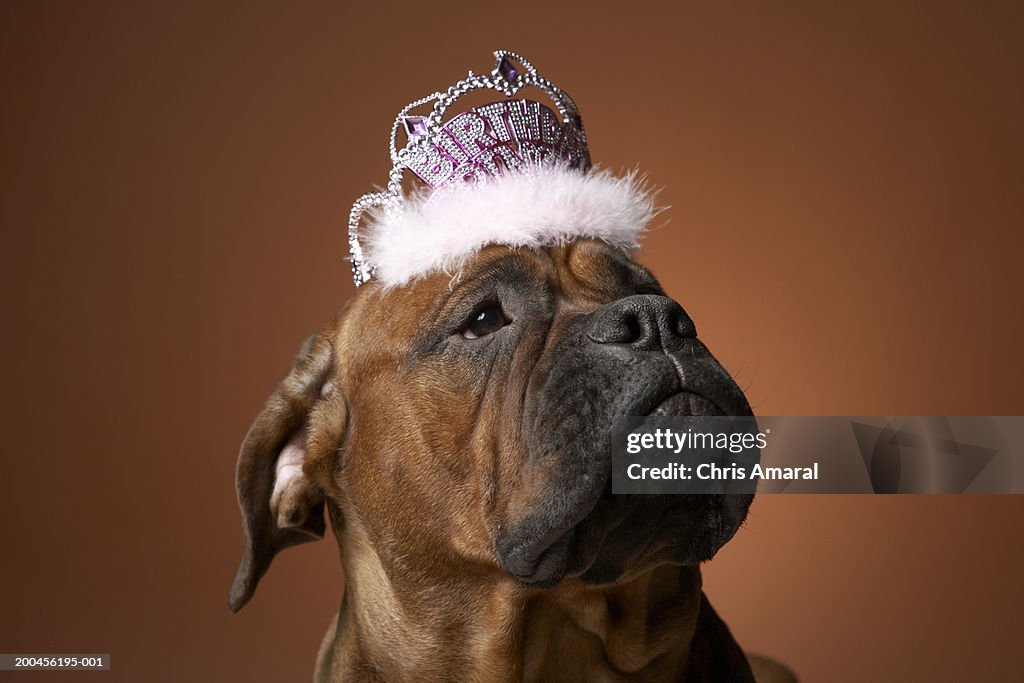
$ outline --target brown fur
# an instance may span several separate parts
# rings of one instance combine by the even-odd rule
[[[325,505],[340,547],[346,588],[339,614],[323,640],[316,667],[316,681],[723,681],[722,656],[750,675],[741,651],[718,653],[707,639],[725,628],[702,596],[699,568],[675,566],[645,567],[613,585],[594,586],[569,578],[550,589],[527,588],[498,567],[491,538],[495,526],[522,518],[537,505],[539,467],[527,468],[517,420],[530,379],[546,365],[547,339],[522,340],[509,372],[491,377],[489,368],[416,357],[417,344],[454,308],[464,304],[461,289],[472,286],[476,274],[511,258],[526,277],[547,279],[553,292],[549,338],[559,333],[561,319],[610,303],[624,277],[655,279],[598,243],[584,241],[540,252],[488,248],[456,279],[440,274],[386,292],[372,284],[362,287],[338,317],[314,337],[247,436],[239,461],[239,496],[247,526],[247,548],[231,598],[233,610],[244,605],[278,549],[322,535],[318,506]],[[304,481],[273,507],[269,502],[275,453],[302,424],[307,427]]]

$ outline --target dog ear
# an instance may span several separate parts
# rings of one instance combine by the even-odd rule
[[[303,472],[310,415],[317,403],[330,389],[329,377],[332,364],[331,344],[327,335],[321,332],[309,338],[296,358],[289,373],[270,396],[265,407],[249,429],[241,447],[236,470],[236,489],[243,522],[244,546],[242,559],[229,594],[229,609],[235,613],[250,600],[260,579],[267,570],[276,554],[289,546],[321,539],[325,533],[324,494]]]

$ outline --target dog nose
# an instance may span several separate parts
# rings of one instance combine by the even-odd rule
[[[696,337],[697,333],[694,323],[678,303],[667,297],[655,295],[636,295],[621,299],[605,306],[594,313],[594,321],[588,334],[592,341],[603,344],[626,344],[640,350],[661,350],[670,348],[683,339]]]

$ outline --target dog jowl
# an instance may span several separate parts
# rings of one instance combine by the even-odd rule
[[[612,423],[622,415],[751,414],[742,392],[699,340],[693,321],[647,270],[601,240],[577,239],[560,246],[537,248],[486,247],[466,262],[456,276],[437,272],[400,285],[365,284],[337,317],[310,339],[252,427],[239,454],[237,484],[245,531],[245,552],[229,599],[233,611],[247,603],[275,554],[285,547],[324,536],[326,514],[340,548],[345,578],[340,610],[322,643],[316,680],[530,680],[753,681],[748,662],[701,592],[699,566],[731,538],[747,514],[749,496],[613,496],[610,488]]]

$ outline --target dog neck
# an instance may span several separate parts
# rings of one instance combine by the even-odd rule
[[[524,647],[519,655],[523,662],[523,679],[529,681],[566,680],[617,680],[676,681],[681,679],[686,666],[691,643],[696,630],[701,602],[701,578],[699,568],[666,565],[610,586],[596,587],[571,580],[551,590],[535,593],[526,598],[522,627]]]
[[[664,566],[610,586],[596,587],[571,579],[550,590],[531,589],[495,571],[469,571],[443,580],[422,574],[388,571],[358,524],[346,524],[341,545],[346,584],[345,595],[337,619],[324,638],[317,664],[317,681],[485,680],[500,681],[684,680],[703,603],[698,567]]]

